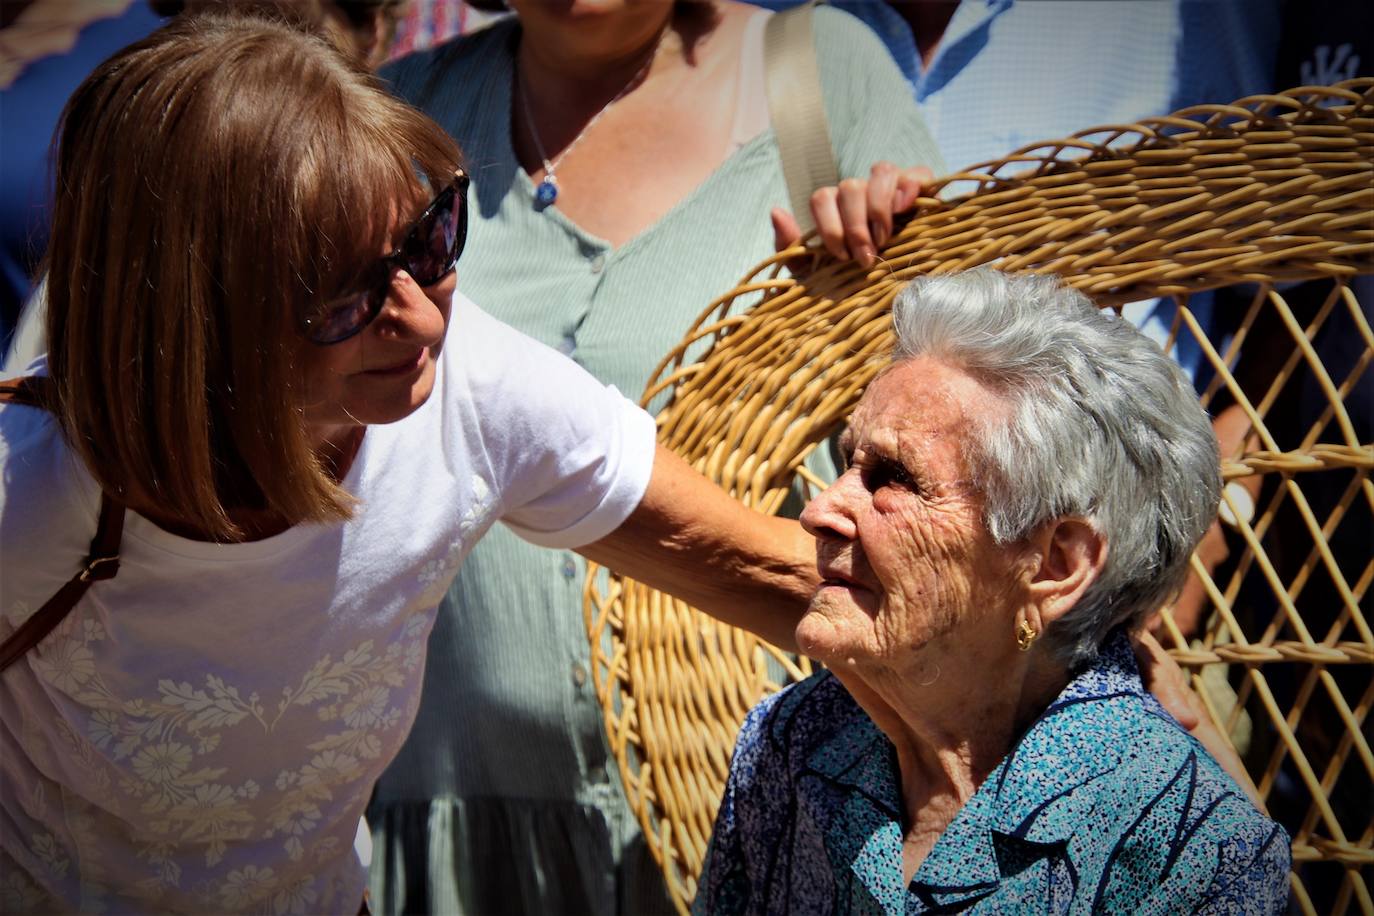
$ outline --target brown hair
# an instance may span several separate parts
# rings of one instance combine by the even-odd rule
[[[56,168],[57,190],[48,260],[48,359],[65,435],[103,488],[128,504],[186,523],[219,540],[241,535],[229,516],[230,509],[263,509],[294,523],[347,518],[352,502],[311,452],[301,411],[299,316],[348,290],[384,248],[397,202],[407,207],[451,176],[460,159],[456,145],[435,123],[382,91],[372,77],[315,37],[259,18],[211,16],[181,19],[103,63],[73,94],[63,114]]]

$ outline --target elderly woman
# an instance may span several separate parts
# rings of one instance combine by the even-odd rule
[[[795,633],[800,647],[830,669],[761,702],[744,723],[696,902],[697,913],[1014,912],[1277,912],[1284,906],[1289,853],[1286,836],[1143,689],[1127,636],[1177,590],[1219,500],[1217,449],[1206,417],[1178,368],[1133,328],[1050,278],[979,271],[916,282],[894,305],[895,363],[870,385],[841,441],[849,468],[801,516],[816,541],[820,585]]]

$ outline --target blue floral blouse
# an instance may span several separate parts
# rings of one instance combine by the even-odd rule
[[[1286,906],[1290,845],[1283,829],[1257,811],[1230,777],[1143,689],[1127,637],[1113,634],[1093,665],[1074,679],[1003,760],[948,826],[907,887],[902,882],[902,808],[895,748],[830,673],[821,673],[764,700],[748,715],[739,738],[694,907],[696,914],[1025,913],[1278,913]]]

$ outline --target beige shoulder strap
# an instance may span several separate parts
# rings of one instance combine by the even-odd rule
[[[815,50],[813,26],[815,0],[810,0],[801,6],[771,16],[765,27],[764,48],[770,116],[779,148],[792,211],[804,234],[814,230],[809,203],[812,192],[821,187],[838,184],[839,176],[828,129]]]

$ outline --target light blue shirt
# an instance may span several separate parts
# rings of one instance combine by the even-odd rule
[[[828,4],[862,19],[886,45],[912,89],[919,108],[951,172],[1001,158],[1029,144],[1058,139],[1099,125],[1127,125],[1197,104],[1228,103],[1247,95],[1271,91],[1279,34],[1278,0],[964,0],[955,10],[924,72],[913,33],[904,19],[884,0],[833,0]],[[1171,300],[1130,305],[1125,313],[1159,343],[1165,343],[1174,315]],[[1195,379],[1203,356],[1187,331],[1180,333],[1176,358]],[[1188,303],[1205,329],[1211,325],[1211,296],[1195,296]],[[796,0],[757,0],[774,9],[796,5]],[[973,188],[955,184],[949,191],[958,195]]]

